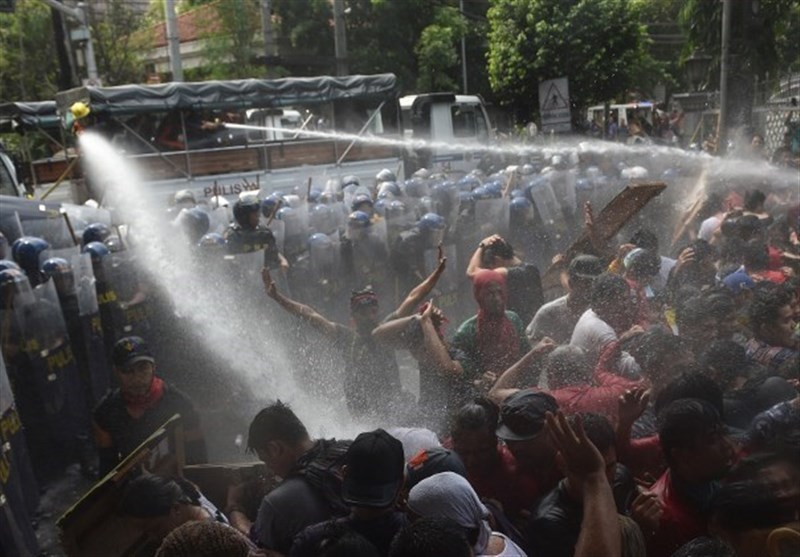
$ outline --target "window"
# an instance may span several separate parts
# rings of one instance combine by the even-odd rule
[[[0,195],[18,196],[18,194],[14,180],[8,168],[5,163],[7,162],[6,157],[0,154],[1,159],[0,160]]]

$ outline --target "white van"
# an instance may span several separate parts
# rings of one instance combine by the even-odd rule
[[[467,172],[474,169],[484,150],[494,139],[488,115],[481,97],[473,95],[456,95],[452,93],[430,93],[400,97],[400,105],[404,139],[430,141],[430,147],[420,143],[406,149],[405,166],[407,176],[418,168],[423,168],[461,172]]]

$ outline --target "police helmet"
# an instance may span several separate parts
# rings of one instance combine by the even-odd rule
[[[446,225],[446,221],[442,216],[431,212],[427,213],[420,218],[419,225],[420,229],[425,230],[441,230],[445,229]]]
[[[0,271],[8,269],[12,269],[21,270],[20,266],[15,262],[11,260],[5,259],[0,259]]]
[[[252,213],[256,213],[261,209],[261,204],[257,197],[249,197],[251,198],[239,199],[235,202],[233,209],[234,220],[241,226],[249,226],[249,218]]]
[[[229,201],[225,197],[221,196],[214,196],[209,199],[209,206],[214,209],[221,207],[229,207]]]
[[[533,165],[529,163],[526,163],[521,166],[518,170],[520,175],[527,176],[535,174],[535,169]]]
[[[106,246],[112,253],[116,253],[124,250],[124,245],[121,240],[121,238],[117,235],[112,234],[106,238],[103,242]]]
[[[332,245],[332,241],[330,237],[326,234],[317,232],[311,235],[308,240],[308,244],[309,250],[316,248],[326,248]]]
[[[202,236],[208,232],[210,225],[209,215],[204,211],[196,207],[188,209],[183,209],[176,220],[179,225],[188,236],[190,243],[196,243]]]
[[[226,245],[226,241],[221,234],[211,232],[203,235],[197,243],[198,247],[211,249],[224,247]]]
[[[384,167],[376,176],[376,180],[378,183],[383,182],[396,182],[396,175],[390,170]]]
[[[263,217],[270,218],[276,210],[279,203],[282,203],[282,198],[279,194],[274,193],[269,196],[265,198],[261,201],[261,210]]]
[[[416,177],[412,177],[404,182],[405,196],[420,198],[424,196],[428,193],[428,186],[424,180]]]
[[[421,168],[419,169],[413,173],[412,177],[415,178],[424,179],[422,180],[428,179],[431,175],[431,171],[425,168]]]
[[[478,177],[471,175],[466,175],[457,182],[458,189],[461,191],[471,191],[477,187],[481,186],[481,181]]]
[[[295,217],[295,211],[292,207],[283,207],[279,209],[276,215],[276,218],[281,221],[286,221],[291,219]]]
[[[487,182],[484,187],[489,197],[487,198],[498,198],[502,197],[503,185],[500,181],[494,180],[493,181]]]
[[[42,276],[48,279],[58,276],[70,273],[72,272],[72,266],[67,260],[61,257],[52,257],[43,262],[40,269]]]
[[[105,244],[101,242],[91,242],[83,246],[82,253],[88,253],[90,256],[93,264],[102,262],[103,259],[111,254],[111,252]]]
[[[348,226],[355,228],[365,228],[369,227],[371,223],[370,218],[368,214],[362,211],[353,211],[348,217]]]
[[[322,191],[317,188],[312,188],[308,193],[307,199],[307,203],[311,205],[317,204],[322,193]]]
[[[194,195],[192,191],[188,189],[183,189],[175,193],[174,198],[174,205],[190,204],[194,205],[197,203]]]
[[[28,282],[27,277],[23,271],[19,269],[9,268],[0,271],[0,287],[4,287],[10,284],[20,284]]]
[[[350,186],[359,186],[360,184],[358,177],[354,175],[348,175],[343,178],[341,182],[342,189]]]
[[[106,224],[97,222],[87,225],[84,229],[82,235],[82,243],[85,245],[91,242],[102,242],[110,236],[111,232],[110,228]]]
[[[366,204],[373,208],[374,202],[370,196],[366,194],[357,194],[351,204],[351,211],[358,211],[360,207]]]
[[[393,200],[387,204],[385,211],[385,215],[387,219],[397,218],[402,216],[406,214],[407,208],[405,204],[401,201],[397,200]]]
[[[30,236],[23,236],[14,241],[12,245],[12,256],[15,262],[30,276],[34,276],[39,270],[39,260],[41,253],[50,248],[49,243],[41,238]]]
[[[386,208],[390,199],[386,197],[382,198],[378,197],[380,198],[375,201],[373,208],[375,213],[380,216],[386,216]]]
[[[394,197],[398,197],[402,195],[401,187],[394,181],[386,181],[379,184],[378,191],[378,196],[387,195]]]
[[[513,198],[510,203],[510,211],[513,213],[519,212],[523,213],[527,211],[532,208],[532,203],[525,196]]]

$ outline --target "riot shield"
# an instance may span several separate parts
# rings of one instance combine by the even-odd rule
[[[110,269],[107,268],[107,278],[116,296],[116,302],[113,307],[115,312],[114,319],[115,334],[116,338],[133,335],[147,338],[152,329],[151,322],[151,311],[149,298],[133,304],[129,303],[143,289],[134,250],[126,250],[112,254]]]
[[[496,199],[484,199],[475,201],[475,217],[476,225],[480,228],[482,237],[488,236],[494,234],[506,235],[508,232],[510,215],[509,204],[507,198],[500,198]]]
[[[221,206],[212,208],[208,211],[209,221],[209,232],[222,234],[232,221],[232,212],[230,206]]]
[[[285,233],[285,222],[275,219],[273,219],[271,223],[267,226],[272,232],[276,242],[277,249],[282,253],[284,252],[286,234]],[[264,223],[266,227],[266,220]]]
[[[284,239],[283,252],[286,257],[295,258],[306,250],[306,243],[309,235],[308,230],[308,213],[304,206],[303,208],[298,208],[284,214],[280,214],[281,220],[284,224]]]
[[[575,214],[577,207],[577,199],[575,182],[576,178],[575,172],[571,170],[556,170],[548,174],[555,196],[559,200],[562,210],[567,217]]]
[[[91,260],[88,254],[82,254],[72,258],[72,265],[75,281],[82,335],[80,339],[73,339],[73,347],[79,360],[83,359],[87,369],[92,406],[98,402],[111,386],[111,378],[104,336],[103,326],[100,314],[93,270]],[[80,346],[75,346],[76,342],[80,342]]]
[[[31,437],[43,442],[41,446],[31,447],[34,454],[44,455],[53,452],[56,461],[66,463],[74,454],[76,437],[89,435],[89,416],[79,372],[67,332],[55,287],[51,280],[33,289],[31,295],[18,296],[15,300],[14,308],[21,335],[21,350],[25,353],[26,380],[22,387],[33,391],[28,393],[31,412],[24,413],[23,419],[31,432]]]
[[[536,179],[528,186],[527,190],[528,194],[545,226],[552,226],[555,222],[559,222],[563,221],[563,215],[560,209],[560,205],[550,184],[546,177],[541,177]]]

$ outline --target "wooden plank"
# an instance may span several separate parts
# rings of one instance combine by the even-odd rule
[[[50,159],[38,160],[33,162],[33,171],[35,175],[37,184],[45,184],[55,182],[67,168],[75,157],[71,157],[67,160],[62,158],[58,159]],[[79,164],[74,166],[72,170],[65,179],[79,178],[82,174]]]
[[[660,194],[667,186],[662,182],[643,182],[629,185],[610,201],[595,218],[595,227],[597,235],[603,242],[607,242],[651,200]],[[594,250],[588,232],[584,229],[578,239],[570,245],[565,254],[567,262],[580,253],[592,253]],[[561,269],[551,265],[541,279],[545,290],[560,286],[559,274]]]
[[[277,169],[290,168],[305,165],[315,165],[332,164],[336,162],[335,141],[315,141],[311,142],[299,141],[274,144],[267,145],[268,159],[268,165],[270,169]]]

